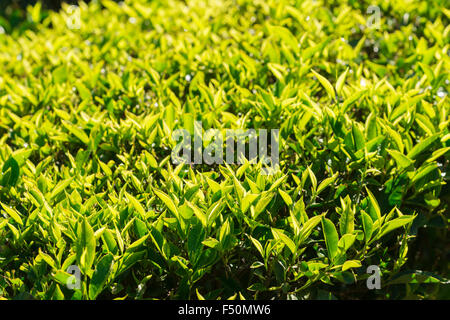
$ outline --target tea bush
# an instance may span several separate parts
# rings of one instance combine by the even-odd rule
[[[58,12],[44,10],[40,4],[27,7],[21,22],[7,26],[8,14],[0,22],[0,195],[0,297],[11,299],[284,299],[448,298],[448,251],[450,137],[449,126],[449,12],[445,1],[337,1],[213,0],[125,1],[121,3],[104,0],[80,4],[80,29],[72,26],[67,4]],[[273,175],[261,175],[261,164],[172,165],[173,131],[184,127],[192,133],[196,119],[206,129],[280,129],[280,171]],[[381,290],[369,290],[366,286],[369,265],[380,266]],[[71,290],[68,268],[74,265],[81,269],[81,287]],[[366,9],[377,5],[380,20]]]

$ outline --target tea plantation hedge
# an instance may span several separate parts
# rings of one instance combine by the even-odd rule
[[[0,14],[0,295],[5,299],[440,299],[448,299],[450,135],[449,120],[450,12],[445,1],[328,1],[246,0],[126,1],[119,3],[103,0],[80,4],[80,28],[73,27],[67,4],[59,11],[48,11],[38,4],[22,10],[13,24],[11,9]],[[184,128],[192,132],[196,119],[206,129],[280,129],[280,171],[273,175],[261,175],[261,164],[175,165],[171,162],[172,132]],[[381,289],[368,289],[368,267],[374,265],[380,267]],[[70,266],[81,270],[80,288],[71,281]]]

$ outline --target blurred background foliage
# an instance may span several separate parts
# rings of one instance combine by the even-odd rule
[[[42,4],[42,13],[41,18],[43,19],[48,16],[47,10],[60,10],[62,3],[74,5],[81,1],[75,0],[46,0],[42,1],[34,0],[2,0],[0,3],[0,27],[2,28],[3,32],[10,33],[14,31],[21,33],[25,30],[33,28],[36,22],[33,21],[27,11],[27,7],[31,7],[35,5],[39,2]],[[86,0],[83,2],[89,3],[91,0]]]
[[[77,4],[80,0],[2,0],[0,3],[0,26],[5,32],[10,33],[14,31],[20,33],[27,29],[32,28],[36,24],[32,20],[26,9],[29,6],[33,6],[39,2],[42,4],[43,11],[41,17],[43,20],[47,15],[45,11],[50,10],[60,10],[62,3],[73,4]],[[419,15],[433,21],[442,14],[441,9],[443,7],[449,8],[449,0],[439,0],[415,1],[410,1],[411,6],[407,5],[409,10],[416,10]],[[396,1],[380,0],[348,0],[348,5],[365,13],[369,6],[376,5],[380,7],[383,16],[390,16],[396,14],[392,11],[396,9]],[[330,11],[339,6],[342,0],[324,0]],[[397,2],[397,5],[400,9],[403,5],[403,2]],[[84,0],[83,2],[88,3],[92,1],[96,2],[99,0]],[[400,26],[402,22],[393,20]],[[445,19],[445,15],[442,16],[448,24],[448,19]],[[115,2],[121,2],[121,0],[111,0]],[[296,2],[303,2],[297,0]]]

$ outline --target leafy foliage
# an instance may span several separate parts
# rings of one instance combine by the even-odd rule
[[[246,0],[128,1],[121,3],[103,0],[81,5],[81,29],[67,28],[67,4],[58,12],[45,11],[39,4],[27,8],[29,25],[24,29],[3,28],[0,41],[0,297],[50,299],[145,299],[204,298],[209,299],[448,298],[448,246],[450,138],[449,125],[449,13],[444,1],[370,1],[381,8],[380,29],[366,27],[368,1],[250,1]],[[170,138],[173,131],[183,127],[193,132],[195,120],[202,121],[204,129],[280,129],[280,172],[271,176],[261,175],[261,164],[172,166],[170,152],[176,143]],[[365,285],[368,265],[380,265],[383,289],[370,292]],[[81,289],[71,290],[66,287],[70,265],[77,265],[82,272]]]

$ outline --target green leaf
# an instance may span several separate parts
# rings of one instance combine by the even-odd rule
[[[195,264],[197,259],[201,253],[202,247],[202,243],[205,239],[205,231],[204,227],[200,224],[196,224],[192,229],[190,229],[188,236],[187,247],[189,256],[193,264]]]
[[[67,79],[67,67],[64,65],[53,70],[52,74],[52,78],[54,82],[54,83],[59,84],[65,82]]]
[[[118,246],[116,240],[115,242],[114,236],[111,230],[108,229],[104,231],[102,235],[102,238],[108,249],[111,253],[116,254],[118,250]]]
[[[9,186],[15,186],[18,180],[19,176],[19,166],[16,160],[12,157],[10,157],[4,164],[2,170],[2,174],[3,176],[1,185],[6,187]]]
[[[343,211],[339,221],[340,231],[341,235],[352,233],[354,229],[354,215],[353,211],[349,208],[347,208],[347,209]]]
[[[242,200],[241,205],[241,211],[244,213],[246,213],[255,200],[257,199],[259,195],[251,193],[247,193]]]
[[[68,179],[60,181],[55,187],[50,195],[50,199],[53,199],[59,194],[63,191],[69,186],[73,179],[74,178],[68,178]]]
[[[349,260],[345,262],[342,267],[342,271],[345,271],[351,268],[358,268],[362,266],[361,262],[358,260]]]
[[[119,262],[119,266],[115,275],[117,277],[127,270],[129,269],[135,264],[142,259],[146,252],[146,250],[142,251],[126,253],[125,253],[122,258]]]
[[[376,199],[370,190],[366,187],[365,187],[368,194],[370,203],[371,203],[372,207],[375,211],[377,219],[378,221],[381,217],[381,212],[380,208]]]
[[[294,242],[280,230],[275,228],[273,228],[271,229],[275,239],[280,240],[288,247],[292,254],[295,254],[296,252],[296,246]]]
[[[267,290],[265,286],[263,284],[259,283],[255,283],[253,284],[246,289],[250,291],[255,291],[262,292]]]
[[[382,237],[388,233],[396,229],[406,225],[413,221],[415,217],[416,216],[410,215],[404,215],[400,217],[392,220],[383,225],[379,233],[376,237],[376,239],[378,239]]]
[[[207,215],[201,211],[198,207],[186,200],[185,202],[193,211],[195,215],[199,220],[204,227],[208,226]]]
[[[0,203],[1,205],[8,215],[17,223],[21,225],[23,225],[23,222],[20,216],[19,212],[18,212],[14,209],[6,205],[1,202]]]
[[[255,214],[254,218],[255,218],[266,209],[267,206],[271,201],[274,196],[274,193],[272,192],[264,192],[261,197],[259,201],[257,203],[255,207]]]
[[[202,240],[202,244],[211,248],[216,248],[220,243],[217,239],[211,238],[209,238],[207,239],[203,241]]]
[[[309,236],[317,225],[321,222],[322,217],[321,215],[319,216],[315,216],[307,220],[303,225],[300,231],[300,235],[298,243],[298,245],[302,244]]]
[[[344,253],[353,245],[356,238],[356,235],[352,234],[345,234],[339,239],[338,244],[338,248],[340,251],[340,252]]]
[[[87,134],[80,128],[73,124],[65,120],[62,120],[62,123],[65,128],[72,134],[76,137],[86,145],[89,145],[89,138]]]
[[[107,281],[109,276],[111,272],[112,263],[114,258],[112,254],[108,254],[102,258],[98,263],[94,272],[91,280],[89,286],[89,297],[91,300],[95,300],[99,294],[103,291],[104,286]]]
[[[427,158],[426,162],[431,162],[435,161],[438,158],[442,156],[448,152],[450,152],[450,147],[445,147],[447,148],[441,148],[433,152],[433,153],[430,158]]]
[[[126,251],[128,252],[132,252],[137,250],[140,246],[144,244],[147,239],[150,235],[151,234],[147,234],[134,242],[128,247]]]
[[[263,248],[260,242],[256,239],[251,236],[248,236],[252,242],[253,244],[261,255],[264,260],[265,258],[265,253]]]
[[[281,26],[277,26],[267,25],[267,27],[271,35],[278,37],[282,39],[284,43],[288,44],[293,50],[298,50],[298,42],[294,35],[290,32],[290,30]]]
[[[440,134],[435,134],[425,139],[419,143],[417,144],[408,152],[407,157],[412,160],[416,159],[418,155],[422,153],[428,149],[440,136]]]
[[[87,100],[92,98],[90,91],[86,88],[82,82],[78,82],[76,85],[76,87],[82,100]]]
[[[316,77],[325,89],[329,97],[333,100],[335,99],[335,92],[333,87],[329,81],[324,77],[320,75],[320,74],[313,70],[311,70],[312,72]]]
[[[227,219],[220,228],[219,233],[219,241],[221,245],[221,248],[225,250],[228,249],[231,243],[231,228],[229,220]]]
[[[39,249],[39,256],[50,266],[54,269],[57,269],[56,264],[53,258],[47,254],[42,252],[40,248]]]
[[[243,196],[244,198],[245,190],[242,186],[238,179],[233,175],[233,181],[237,196],[239,201],[242,202]]]
[[[350,106],[363,96],[366,92],[366,90],[361,90],[363,91],[358,91],[354,93],[349,97],[344,100],[344,102],[341,107],[342,113],[345,113]]]
[[[317,195],[319,195],[323,190],[334,182],[338,176],[338,174],[337,172],[332,176],[323,180],[319,185],[317,189]]]
[[[363,211],[361,211],[361,215],[364,233],[365,238],[365,242],[368,243],[371,238],[373,230],[373,224],[372,220],[368,214]]]
[[[94,232],[86,218],[78,226],[78,236],[76,250],[77,256],[77,260],[80,265],[80,269],[85,274],[90,270],[95,258],[96,240],[94,234]]]
[[[141,217],[145,217],[146,216],[146,212],[144,208],[136,198],[128,193],[125,193],[125,194],[127,198],[130,202],[133,208],[138,212]]]
[[[161,199],[166,206],[175,216],[175,217],[179,218],[179,213],[177,207],[170,197],[168,195],[161,191],[154,189],[154,193]]]
[[[314,173],[308,165],[307,169],[308,175],[310,178],[312,186],[312,190],[317,194],[317,179]]]
[[[356,122],[354,122],[352,126],[352,130],[353,138],[355,146],[355,151],[357,151],[363,149],[365,146],[365,139],[363,134]]]
[[[281,82],[285,81],[284,80],[284,76],[283,73],[284,69],[282,65],[272,63],[268,63],[267,65],[269,69],[276,78]]]
[[[349,68],[347,68],[339,77],[336,83],[336,91],[338,95],[341,95],[342,89],[345,82],[345,81]]]
[[[409,167],[413,165],[414,161],[404,155],[398,151],[390,149],[386,149],[395,161],[400,169],[404,169]]]
[[[290,206],[294,203],[293,202],[291,198],[288,193],[287,193],[284,191],[280,189],[278,189],[279,194],[280,194],[284,201],[288,206]]]
[[[334,262],[338,249],[338,240],[339,240],[337,231],[332,221],[324,217],[322,217],[322,224],[323,232],[327,249],[330,261]]]

